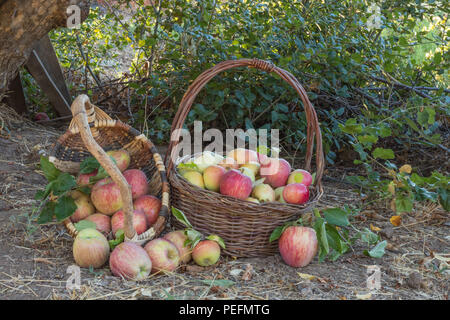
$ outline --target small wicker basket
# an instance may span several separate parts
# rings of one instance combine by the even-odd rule
[[[105,112],[90,103],[89,98],[85,95],[80,95],[74,101],[71,107],[73,118],[68,129],[57,141],[52,148],[49,159],[58,169],[64,172],[75,173],[79,171],[81,162],[86,158],[92,155],[96,158],[119,187],[124,205],[123,210],[125,214],[125,240],[132,241],[142,244],[160,234],[163,230],[169,215],[169,185],[167,181],[165,167],[161,157],[156,148],[146,137],[135,129],[120,121],[111,119]],[[138,236],[132,224],[133,206],[130,187],[118,168],[106,153],[106,151],[124,149],[129,153],[131,158],[130,169],[140,169],[145,173],[149,182],[149,193],[158,196],[162,199],[162,205],[158,219],[150,229]],[[78,233],[70,219],[65,219],[64,224],[71,236],[75,237]]]
[[[277,242],[269,243],[269,237],[275,228],[289,221],[296,219],[303,213],[310,212],[319,200],[323,192],[321,182],[324,169],[324,160],[321,133],[316,113],[303,88],[294,76],[287,71],[277,67],[268,62],[257,59],[241,59],[222,62],[202,73],[190,86],[183,97],[171,128],[171,141],[166,156],[165,161],[168,171],[168,176],[171,187],[171,205],[184,213],[195,229],[205,234],[216,234],[223,238],[226,244],[225,254],[237,257],[254,257],[271,255],[277,252]],[[316,176],[314,184],[310,189],[310,200],[302,205],[297,205],[272,202],[259,204],[230,197],[194,186],[180,176],[174,167],[183,159],[174,158],[177,153],[175,148],[179,141],[181,129],[196,97],[199,92],[215,75],[226,70],[238,67],[249,67],[275,73],[292,86],[300,96],[303,103],[307,121],[307,146],[304,169],[310,171],[315,137],[316,149]],[[172,219],[175,226],[183,227],[178,221]]]

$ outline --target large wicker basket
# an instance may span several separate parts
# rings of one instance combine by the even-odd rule
[[[303,88],[292,74],[268,62],[256,59],[241,59],[222,62],[204,72],[192,83],[183,97],[171,127],[172,137],[165,159],[171,188],[171,205],[183,211],[188,219],[196,229],[205,234],[216,234],[222,237],[226,244],[225,254],[237,257],[252,257],[272,255],[277,251],[277,242],[269,243],[269,236],[275,228],[297,218],[302,214],[312,210],[320,198],[323,192],[321,182],[324,169],[324,160],[321,133],[316,113]],[[310,189],[310,201],[303,205],[286,204],[275,202],[256,204],[199,188],[191,184],[179,175],[175,168],[182,159],[174,158],[177,153],[174,148],[179,143],[181,129],[195,99],[200,90],[216,75],[221,72],[235,67],[249,67],[275,73],[292,86],[300,96],[303,103],[307,121],[307,148],[304,169],[310,170],[315,138],[316,146],[316,176],[314,185]],[[172,219],[175,226],[183,227],[178,221]]]
[[[114,181],[119,185],[124,206],[123,210],[125,214],[125,239],[142,244],[160,234],[164,228],[169,215],[169,190],[164,163],[155,146],[142,134],[135,129],[120,121],[111,119],[105,112],[90,103],[89,98],[85,95],[81,95],[74,100],[71,107],[73,118],[68,129],[55,143],[50,154],[50,161],[60,170],[64,172],[75,173],[79,171],[81,162],[86,158],[93,155],[105,169]],[[123,149],[127,150],[131,158],[130,169],[139,169],[145,172],[149,183],[149,193],[162,198],[162,206],[158,219],[152,227],[144,233],[138,236],[133,227],[132,222],[133,206],[130,187],[113,161],[107,155],[105,151]],[[70,219],[65,219],[64,223],[70,235],[74,237],[78,234]]]

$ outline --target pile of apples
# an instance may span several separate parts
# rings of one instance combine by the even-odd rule
[[[187,162],[179,164],[177,168],[179,173],[188,181],[197,187],[221,193],[221,194],[256,203],[269,202],[277,202],[293,204],[303,204],[309,200],[309,187],[313,181],[312,175],[308,171],[301,169],[292,170],[290,164],[284,159],[270,157],[249,149],[238,148],[229,152],[225,157],[209,151],[204,152]]]

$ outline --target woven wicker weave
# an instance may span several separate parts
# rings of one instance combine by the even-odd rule
[[[79,171],[81,162],[86,158],[93,155],[105,169],[111,177],[120,187],[122,199],[124,203],[125,223],[125,232],[126,240],[131,240],[141,244],[160,234],[164,228],[168,216],[169,196],[169,190],[164,163],[155,146],[145,136],[135,129],[120,121],[111,119],[105,112],[90,103],[87,95],[81,95],[75,99],[72,105],[73,118],[68,129],[55,143],[50,154],[50,161],[60,170],[64,172],[75,173]],[[162,205],[159,217],[153,226],[143,234],[137,236],[132,225],[133,206],[130,187],[117,167],[106,154],[106,151],[124,149],[130,154],[131,160],[129,169],[140,169],[145,173],[149,181],[149,193],[158,196],[162,199]],[[77,231],[69,218],[63,221],[68,231],[73,237],[77,236]]]
[[[319,200],[323,192],[321,182],[324,169],[324,160],[320,128],[315,110],[308,98],[306,92],[294,76],[287,71],[277,67],[268,62],[256,59],[242,59],[222,62],[204,72],[192,83],[183,97],[171,128],[172,138],[165,158],[171,190],[171,205],[182,210],[195,229],[205,234],[216,234],[222,237],[226,244],[225,254],[237,257],[252,257],[272,255],[277,251],[277,242],[269,243],[270,234],[278,226],[298,218],[301,214],[311,211]],[[307,123],[307,144],[304,169],[311,170],[311,161],[313,154],[315,139],[316,149],[316,176],[314,186],[310,187],[310,200],[302,205],[285,204],[276,202],[258,204],[241,200],[199,188],[191,184],[179,175],[174,168],[181,160],[174,158],[177,153],[175,146],[179,143],[181,129],[195,99],[200,90],[217,74],[226,70],[238,67],[249,67],[275,73],[292,86],[295,91],[300,95],[305,111]],[[172,219],[174,226],[183,227],[178,221]]]

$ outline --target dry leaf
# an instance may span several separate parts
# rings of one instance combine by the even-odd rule
[[[400,166],[399,172],[408,173],[409,175],[412,171],[412,169],[411,165],[407,164],[403,165],[401,168]]]
[[[400,226],[402,220],[401,216],[392,216],[390,219],[391,224],[395,226],[396,227]]]
[[[382,230],[380,228],[375,226],[372,224],[370,224],[370,229],[373,231],[378,232]]]
[[[55,265],[55,263],[45,258],[38,258],[40,257],[32,259],[36,262],[47,263],[45,264]]]
[[[393,195],[395,195],[395,186],[394,181],[391,181],[388,186],[388,191]]]
[[[395,198],[393,198],[390,203],[390,209],[395,212],[396,211],[396,207]]]
[[[251,280],[253,271],[253,268],[251,264],[247,264],[246,269],[241,279],[245,281],[247,281]]]
[[[303,279],[309,280],[313,280],[317,277],[316,276],[304,273],[298,273],[300,272],[296,273]]]

